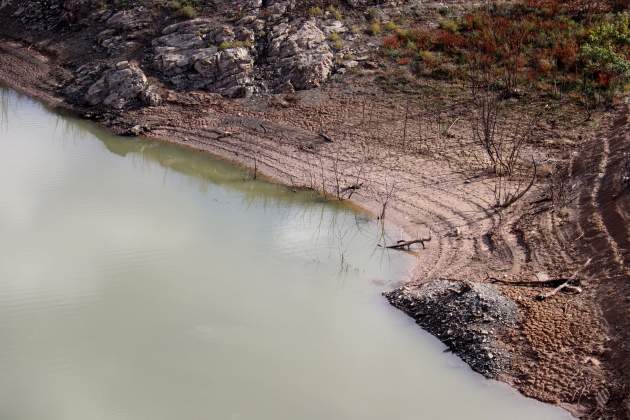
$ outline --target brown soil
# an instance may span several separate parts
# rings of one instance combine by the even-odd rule
[[[501,285],[501,291],[516,302],[525,318],[519,327],[498,332],[500,339],[514,356],[510,367],[497,376],[529,396],[560,405],[585,418],[630,418],[630,343],[630,286],[628,269],[630,200],[628,184],[630,137],[627,106],[619,109],[617,121],[601,120],[611,128],[596,130],[586,124],[573,129],[571,119],[559,128],[548,122],[541,122],[539,143],[530,145],[534,152],[555,158],[565,147],[573,151],[570,178],[578,199],[561,208],[550,208],[544,181],[508,211],[495,212],[492,179],[457,164],[457,149],[449,138],[459,136],[467,127],[455,118],[465,106],[456,86],[429,87],[412,124],[404,123],[407,95],[380,89],[370,75],[334,81],[319,90],[247,100],[229,100],[203,92],[168,92],[164,105],[112,114],[98,112],[67,104],[57,92],[69,76],[64,66],[81,45],[60,42],[33,45],[23,41],[0,41],[0,82],[59,109],[70,110],[93,118],[116,133],[124,133],[138,125],[146,136],[204,151],[253,169],[287,185],[317,189],[335,197],[338,186],[362,185],[350,200],[401,227],[406,238],[432,237],[425,250],[416,251],[417,265],[406,287],[416,288],[426,279],[443,278],[481,282],[493,277],[510,281],[531,280],[542,271],[552,277],[568,275],[593,257],[581,295],[560,293],[547,301],[536,301],[540,288]],[[453,122],[452,133],[442,138],[431,125],[436,112]],[[319,135],[323,130],[332,142]]]

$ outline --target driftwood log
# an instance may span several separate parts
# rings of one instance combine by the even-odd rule
[[[592,258],[589,258],[584,265],[574,272],[572,276],[567,279],[566,281],[559,285],[551,291],[547,293],[542,293],[536,297],[539,300],[545,300],[553,296],[564,289],[574,291],[572,292],[581,293],[582,289],[577,285],[572,283],[577,281],[578,277],[578,274],[588,266],[592,260]]]
[[[540,287],[544,288],[553,287],[551,291],[537,295],[536,300],[545,300],[564,290],[573,292],[574,293],[581,293],[582,289],[580,285],[579,273],[587,267],[591,262],[592,258],[589,258],[584,265],[577,270],[568,278],[559,278],[540,281],[511,281],[499,279],[488,276],[485,280],[489,280],[493,283],[498,283],[512,286],[535,287]]]
[[[320,132],[319,135],[324,141],[328,143],[332,143],[333,141],[333,139],[329,136],[323,132]]]
[[[421,244],[423,249],[426,249],[425,244],[425,242],[427,242],[431,241],[431,237],[427,238],[426,238],[404,241],[405,240],[400,240],[395,244],[387,246],[386,247],[386,248],[391,249],[396,249],[400,250],[405,249],[410,250],[411,245],[413,245],[419,243]]]

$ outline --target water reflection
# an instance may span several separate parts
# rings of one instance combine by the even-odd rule
[[[87,121],[60,115],[55,115],[55,128],[63,142],[73,143],[84,140],[86,135],[91,135],[100,140],[109,151],[119,156],[129,159],[135,166],[144,171],[149,170],[156,165],[163,169],[160,175],[164,183],[171,172],[186,176],[187,184],[205,194],[210,186],[219,186],[240,193],[241,202],[245,209],[255,205],[265,208],[273,208],[285,220],[290,213],[293,220],[303,225],[313,225],[318,226],[307,240],[316,241],[322,235],[336,239],[335,252],[339,261],[339,274],[347,273],[353,267],[346,257],[348,244],[360,236],[371,243],[374,248],[373,256],[383,264],[390,264],[391,254],[397,252],[378,247],[379,244],[390,240],[390,231],[380,230],[375,233],[370,230],[371,236],[366,238],[366,227],[372,223],[368,214],[348,208],[343,202],[325,200],[318,194],[309,190],[296,191],[284,186],[253,178],[249,171],[213,157],[178,146],[147,139],[115,136]],[[354,220],[354,224],[348,226],[346,222],[338,223],[342,214],[345,218],[350,215]]]

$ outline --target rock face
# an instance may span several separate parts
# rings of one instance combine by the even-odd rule
[[[144,104],[153,106],[158,105],[161,101],[160,95],[154,87],[149,84],[144,73],[137,65],[126,62],[121,62],[112,68],[108,68],[101,72],[101,77],[88,87],[83,97],[84,102],[92,106],[103,106],[118,110],[126,108],[130,106],[135,102],[139,101]],[[85,81],[95,73],[99,72],[100,68],[90,70],[86,68],[83,75]]]
[[[94,80],[96,66],[81,67],[76,74],[75,86],[66,88],[73,96],[85,91],[86,80],[92,81],[84,99],[89,103],[123,109],[145,92],[146,78],[140,67],[151,72],[166,85],[179,90],[192,90],[201,89],[231,97],[245,97],[258,92],[287,92],[315,88],[325,82],[333,72],[335,59],[328,41],[332,34],[347,33],[343,23],[330,17],[308,18],[297,0],[217,0],[199,5],[207,17],[184,20],[176,13],[161,13],[168,8],[153,8],[138,0],[129,0],[124,8],[113,5],[105,7],[100,0],[35,0],[31,1],[1,0],[0,6],[14,17],[25,22],[39,22],[46,27],[56,27],[63,21],[67,30],[89,27],[95,40],[93,46],[98,62],[110,62],[109,68],[99,68],[99,78]],[[132,58],[141,64],[115,70],[111,63],[126,61]],[[362,8],[367,0],[352,0]],[[150,95],[148,103],[154,103],[154,95]]]
[[[384,0],[345,0],[348,5],[354,8],[362,8],[368,6],[379,4],[381,4],[385,2]]]
[[[334,57],[325,35],[313,21],[282,23],[273,26],[268,36],[257,40],[255,35],[267,24],[253,15],[240,20],[236,26],[218,25],[210,19],[195,19],[164,27],[161,36],[153,41],[154,53],[153,65],[171,84],[181,89],[201,88],[232,97],[248,95],[256,90],[277,89],[290,83],[295,89],[310,89],[321,85],[330,75]]]
[[[313,21],[306,21],[296,28],[287,24],[281,24],[273,28],[268,56],[274,78],[273,82],[277,86],[287,83],[291,83],[298,90],[318,87],[327,79],[331,72],[334,56],[326,41],[326,36]]]
[[[154,55],[153,66],[173,85],[181,89],[205,89],[231,97],[246,96],[253,91],[253,76],[254,60],[251,54],[254,34],[242,28],[236,30],[231,26],[217,25],[210,19],[194,19],[165,27],[161,36],[153,40]]]
[[[154,35],[154,31],[150,12],[143,5],[136,8],[115,12],[107,9],[95,12],[92,17],[107,28],[103,30],[97,35],[97,43],[106,50],[110,56],[119,56],[128,54],[138,50],[142,47],[142,40],[150,38]]]
[[[434,280],[417,287],[404,287],[385,294],[389,302],[415,319],[418,324],[441,340],[450,350],[461,358],[476,371],[490,378],[495,378],[510,367],[510,354],[495,337],[499,329],[516,327],[519,320],[518,306],[513,301],[501,294],[494,285],[446,280]]]
[[[39,29],[48,30],[58,27],[60,23],[67,24],[71,24],[75,23],[93,11],[98,0],[39,0],[35,1],[13,0],[0,0],[0,10],[12,7],[12,16],[24,24],[28,24]]]

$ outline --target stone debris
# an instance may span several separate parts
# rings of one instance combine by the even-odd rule
[[[419,325],[442,341],[449,350],[461,358],[476,371],[492,379],[509,368],[511,356],[502,343],[495,338],[501,329],[517,327],[520,318],[517,304],[502,294],[494,285],[447,280],[434,280],[415,287],[406,286],[384,294],[390,303],[414,318]]]

